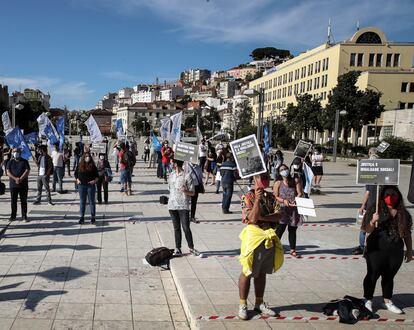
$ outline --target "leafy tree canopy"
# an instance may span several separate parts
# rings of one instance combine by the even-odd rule
[[[291,54],[289,50],[279,49],[272,47],[266,47],[262,48],[258,48],[254,49],[250,55],[253,59],[254,60],[262,60],[266,58],[274,59],[281,58],[286,58],[291,56]]]

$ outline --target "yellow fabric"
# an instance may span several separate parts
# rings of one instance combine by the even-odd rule
[[[259,227],[255,225],[250,224],[245,227],[240,234],[239,237],[242,241],[241,246],[241,253],[239,259],[242,266],[242,271],[245,276],[249,276],[252,272],[253,262],[253,253],[256,248],[265,240],[265,249],[274,248],[275,250],[275,258],[274,262],[273,273],[280,269],[283,264],[284,258],[284,254],[283,247],[279,239],[276,235],[274,229],[270,229],[264,230]]]

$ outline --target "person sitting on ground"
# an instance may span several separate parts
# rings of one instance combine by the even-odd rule
[[[173,170],[170,174],[168,182],[169,192],[168,209],[173,222],[175,242],[174,256],[182,256],[181,245],[182,238],[181,227],[182,226],[190,252],[194,256],[202,256],[194,247],[193,238],[190,226],[190,198],[194,195],[195,190],[192,178],[190,174],[186,174],[183,168],[183,161],[177,160],[173,160]]]
[[[270,178],[268,173],[258,175],[254,176],[254,189],[251,190],[242,197],[242,217],[243,223],[247,224],[240,235],[242,242],[241,247],[240,262],[243,268],[239,278],[239,285],[240,303],[238,317],[243,320],[248,320],[247,307],[247,302],[250,286],[251,278],[254,278],[254,282],[256,298],[254,310],[266,316],[276,316],[276,314],[263,300],[266,282],[266,274],[271,274],[279,269],[283,263],[283,248],[274,230],[278,222],[280,217],[276,210],[276,202],[272,193],[265,190],[269,185]]]
[[[383,306],[391,312],[398,314],[403,314],[403,311],[395,305],[392,301],[394,282],[394,278],[401,266],[404,258],[407,263],[412,260],[412,239],[411,234],[412,222],[412,218],[404,205],[403,198],[399,189],[395,186],[385,186],[381,189],[379,201],[378,211],[376,211],[376,206],[371,207],[366,213],[363,219],[363,223],[361,229],[369,234],[366,245],[365,256],[367,267],[367,274],[363,281],[365,305],[372,313],[372,300],[374,293],[377,280],[381,276],[381,282],[383,297]],[[405,256],[404,253],[404,242],[406,247]]]

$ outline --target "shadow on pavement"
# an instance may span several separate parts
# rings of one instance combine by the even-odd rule
[[[90,250],[100,249],[101,248],[90,245],[85,244],[81,245],[58,245],[60,244],[54,245],[55,244],[49,245],[29,246],[9,245],[5,244],[7,245],[1,245],[0,251],[5,253],[16,252],[25,252],[44,251],[60,249],[70,249],[79,251]]]
[[[240,255],[240,249],[235,249],[231,250],[227,250],[213,251],[208,251],[202,252],[204,257],[222,256],[233,256]]]

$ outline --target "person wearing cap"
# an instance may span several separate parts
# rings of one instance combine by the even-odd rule
[[[21,157],[21,148],[13,148],[12,155],[13,158],[7,163],[7,168],[6,173],[9,178],[11,198],[11,215],[9,221],[15,221],[17,213],[17,202],[18,196],[20,196],[22,216],[22,220],[28,223],[27,212],[27,205],[28,183],[28,177],[30,173],[30,167],[29,162],[25,159]]]
[[[242,272],[239,278],[239,289],[240,301],[238,317],[243,320],[248,320],[247,300],[250,287],[251,278],[254,278],[255,294],[256,296],[254,310],[260,313],[264,316],[276,316],[276,312],[269,308],[267,303],[263,301],[266,283],[266,274],[271,274],[277,271],[283,265],[283,248],[275,232],[276,227],[280,217],[276,209],[276,202],[273,194],[265,189],[269,187],[270,176],[266,173],[253,176],[254,188],[242,196],[242,222],[247,225],[240,234],[241,244],[240,262],[242,266]]]

